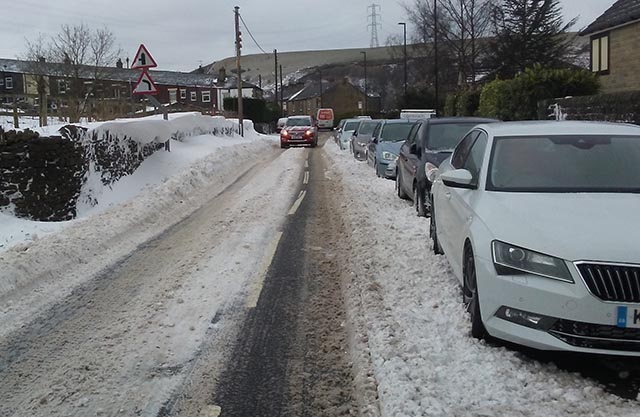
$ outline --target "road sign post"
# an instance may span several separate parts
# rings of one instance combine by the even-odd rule
[[[153,68],[157,67],[157,63],[153,58],[144,44],[141,44],[132,62],[131,69],[139,69],[142,71],[138,80],[132,92],[133,94],[145,96],[155,107],[163,112],[163,119],[168,121],[168,110],[162,106],[162,103],[155,98],[154,95],[158,94],[158,90],[149,72],[149,68]],[[170,151],[170,137],[165,143],[165,150]]]

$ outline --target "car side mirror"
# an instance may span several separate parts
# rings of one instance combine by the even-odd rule
[[[473,183],[473,179],[472,175],[468,170],[462,169],[456,169],[456,170],[445,172],[440,175],[440,177],[446,186],[454,188],[475,189],[477,188],[477,185]]]
[[[377,144],[378,143],[378,139],[377,138],[373,138],[372,141],[372,143]]]
[[[416,154],[416,156],[418,152],[417,143],[416,145],[415,143],[410,146],[410,153],[412,154]]]

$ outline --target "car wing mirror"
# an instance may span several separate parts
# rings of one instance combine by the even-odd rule
[[[445,185],[449,187],[455,188],[476,189],[477,187],[473,182],[473,178],[471,173],[467,170],[463,169],[455,169],[457,170],[448,171],[441,174],[440,177]]]

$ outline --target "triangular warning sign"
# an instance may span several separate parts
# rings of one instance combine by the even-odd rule
[[[141,74],[139,79],[133,91],[133,94],[147,94],[154,95],[158,93],[158,90],[151,77],[149,73],[145,69]]]
[[[143,44],[141,44],[133,60],[132,64],[131,69],[137,69],[152,68],[157,67],[157,64],[146,48]]]

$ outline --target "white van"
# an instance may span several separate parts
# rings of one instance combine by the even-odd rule
[[[433,109],[402,109],[400,113],[400,118],[403,119],[413,120],[431,118],[436,116],[436,111]]]
[[[334,113],[332,108],[320,108],[317,112],[316,121],[317,119],[317,125],[319,129],[333,129],[334,123]]]

